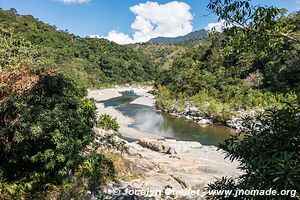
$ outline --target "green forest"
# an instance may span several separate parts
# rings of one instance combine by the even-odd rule
[[[258,127],[251,125],[252,116],[244,120],[248,129],[220,144],[219,148],[226,150],[228,159],[241,161],[240,169],[246,172],[237,181],[227,177],[208,186],[212,189],[252,189],[297,189],[299,200],[300,182],[300,56],[300,12],[287,14],[287,10],[272,7],[252,5],[251,1],[211,0],[208,8],[227,24],[227,28],[222,32],[210,31],[207,39],[189,41],[171,45],[145,44],[118,45],[105,39],[83,38],[44,23],[30,15],[21,15],[14,9],[6,10],[0,9],[0,199],[88,199],[86,191],[97,191],[100,199],[102,194],[98,186],[117,177],[116,159],[96,151],[94,146],[114,149],[119,152],[124,151],[122,143],[117,143],[109,136],[100,138],[92,131],[95,126],[117,133],[118,127],[116,120],[105,114],[97,120],[95,103],[85,97],[87,88],[103,88],[116,85],[133,84],[150,84],[155,86],[156,106],[166,112],[180,112],[190,105],[197,107],[203,116],[212,118],[216,124],[224,124],[240,111],[247,113],[257,113],[256,120],[261,123]],[[207,196],[207,199],[234,199],[222,196]],[[250,197],[240,197],[245,200]]]
[[[158,89],[158,106],[171,111],[175,109],[184,109],[184,102],[188,101],[200,109],[204,115],[213,116],[218,122],[224,122],[232,117],[235,111],[242,110],[264,110],[274,108],[280,108],[287,102],[295,102],[299,93],[300,80],[299,57],[299,43],[287,38],[267,34],[276,30],[284,32],[297,36],[299,33],[299,28],[300,13],[295,13],[287,16],[281,13],[285,11],[278,10],[278,13],[274,17],[270,19],[270,27],[253,27],[257,32],[250,30],[246,30],[240,27],[234,27],[224,31],[222,34],[218,33],[211,33],[208,44],[187,48],[174,57],[168,69],[162,70],[156,82]],[[180,50],[176,50],[171,53],[175,53]],[[235,16],[229,16],[231,19]]]
[[[104,39],[82,38],[64,31],[57,30],[56,27],[48,25],[29,15],[26,16],[17,14],[16,10],[13,9],[9,10],[1,10],[0,14],[1,54],[1,68],[4,70],[11,70],[26,65],[32,68],[38,68],[43,67],[55,70],[60,73],[73,80],[80,86],[86,88],[97,88],[105,86],[103,85],[115,84],[134,83],[151,81],[157,73],[157,67],[152,64],[151,60],[130,46],[122,46]]]

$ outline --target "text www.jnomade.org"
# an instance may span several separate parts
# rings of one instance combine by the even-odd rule
[[[187,196],[201,196],[203,197],[208,195],[209,196],[224,196],[228,197],[230,196],[234,197],[243,196],[286,196],[295,197],[297,192],[296,190],[282,190],[278,191],[271,188],[267,190],[246,190],[242,189],[230,190],[210,190],[203,192],[202,190],[198,189],[197,190],[191,189],[177,189],[167,188],[163,190],[159,190],[143,189],[137,190],[126,188],[128,189],[121,190],[117,190],[113,191],[114,195],[129,195],[146,196],[150,197],[155,196],[174,196],[178,197]]]

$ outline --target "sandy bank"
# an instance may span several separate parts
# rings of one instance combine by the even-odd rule
[[[147,97],[143,96],[144,97],[140,97],[135,100],[131,102],[131,104],[135,104],[149,106],[154,106],[155,104],[155,99],[151,97]]]
[[[100,90],[88,90],[88,96],[89,98],[93,98],[97,101],[104,101],[109,99],[118,97],[122,96],[121,92],[130,91],[132,91],[138,95],[142,96],[146,94],[148,92],[154,88],[151,86],[139,86],[131,87],[133,86],[125,87],[121,86],[117,86],[113,88],[104,89]]]
[[[88,97],[94,99],[99,102],[96,103],[97,109],[97,115],[108,114],[117,119],[120,126],[119,133],[124,137],[133,140],[137,140],[143,138],[162,139],[163,137],[153,134],[145,132],[140,131],[136,129],[129,127],[134,121],[134,120],[126,116],[119,111],[111,107],[105,108],[103,103],[100,103],[100,101],[104,101],[109,99],[118,97],[122,96],[121,92],[132,91],[136,94],[142,96],[130,103],[149,106],[154,106],[155,100],[153,96],[146,93],[154,88],[147,86],[141,86],[139,87],[117,87],[108,89],[98,90],[88,90]]]

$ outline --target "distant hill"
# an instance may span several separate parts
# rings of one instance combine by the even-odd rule
[[[208,38],[207,37],[207,31],[203,29],[197,31],[195,31],[188,34],[184,36],[174,37],[160,37],[154,38],[148,41],[147,43],[156,44],[174,44],[183,42],[191,40],[200,39]]]
[[[82,38],[66,31],[57,30],[55,26],[48,25],[30,15],[19,15],[15,9],[6,10],[0,9],[0,69],[14,68],[18,65],[23,65],[24,60],[30,59],[30,67],[34,64],[57,70],[65,76],[84,88],[95,88],[102,87],[106,84],[118,84],[144,82],[153,80],[157,74],[157,66],[153,64],[151,59],[131,46],[127,45],[120,45],[102,38]],[[30,58],[29,53],[34,54]],[[8,54],[12,58],[7,58]]]

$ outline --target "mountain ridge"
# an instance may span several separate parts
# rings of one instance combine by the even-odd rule
[[[200,30],[191,32],[183,36],[173,37],[159,37],[150,39],[147,43],[154,44],[175,44],[191,40],[202,39],[208,38],[207,37],[207,31],[203,29]]]

